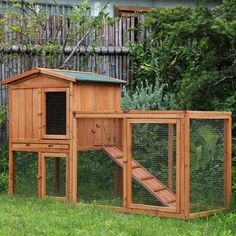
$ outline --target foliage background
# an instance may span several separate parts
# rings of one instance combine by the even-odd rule
[[[133,80],[132,90],[124,90],[122,101],[122,109],[182,109],[205,110],[224,110],[233,112],[233,135],[235,141],[236,131],[236,17],[236,2],[233,0],[225,0],[219,7],[210,9],[202,4],[193,9],[181,8],[182,7],[175,8],[155,9],[151,11],[135,30],[138,31],[145,29],[147,34],[144,43],[137,43],[130,45],[131,53]],[[7,148],[1,148],[0,165],[1,170],[0,181],[0,191],[5,191],[7,182]],[[234,143],[233,150],[233,167],[234,180],[233,187],[235,195],[236,193],[236,146]],[[52,56],[48,58],[50,60],[58,49],[49,44],[42,52]],[[74,12],[71,19],[76,21],[76,17],[84,17],[79,10]],[[7,109],[2,108],[0,114],[0,124],[3,116]],[[29,26],[26,39],[29,40],[32,36]],[[55,66],[60,66],[64,62],[60,60]],[[13,28],[12,31],[22,31],[18,28]],[[39,15],[42,22],[45,16]],[[85,33],[77,32],[80,36]],[[102,14],[98,20],[104,17]]]
[[[235,145],[236,129],[236,22],[236,2],[233,0],[226,0],[218,7],[211,9],[207,8],[204,4],[197,5],[195,9],[189,9],[180,7],[176,8],[154,9],[147,16],[144,21],[140,23],[136,30],[139,31],[145,29],[147,34],[146,38],[144,43],[137,43],[130,45],[131,50],[133,81],[133,87],[135,91],[131,97],[135,98],[136,94],[143,85],[143,81],[147,80],[149,86],[154,86],[158,83],[162,90],[162,94],[175,100],[180,109],[229,111],[233,112],[233,174],[233,190],[236,197],[236,149]]]

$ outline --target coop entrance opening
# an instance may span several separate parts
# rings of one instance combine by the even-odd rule
[[[78,161],[78,201],[80,202],[91,203],[96,202],[97,204],[104,205],[123,206],[123,169],[107,155],[103,151],[99,150],[100,151],[83,151],[79,152]]]
[[[68,161],[67,154],[55,153],[44,153],[46,154],[42,154],[42,197],[49,196],[59,197],[63,197],[63,198],[67,196],[67,188],[66,184],[68,179],[67,175],[68,173],[67,169],[68,164],[67,163]]]
[[[179,156],[179,141],[178,136],[180,132],[179,128],[179,124],[177,120],[166,120],[130,120],[131,137],[130,144],[132,148],[131,153],[131,163],[132,183],[132,204],[137,206],[146,208],[152,206],[170,208],[176,211],[177,201],[177,194],[178,190],[177,179],[180,173],[177,173]]]
[[[15,174],[14,189],[15,194],[17,194],[23,196],[37,196],[38,191],[37,187],[38,165],[38,154],[36,153],[24,152],[14,152],[14,164]]]

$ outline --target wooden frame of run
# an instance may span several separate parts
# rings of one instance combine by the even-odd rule
[[[118,118],[123,119],[123,133],[122,137],[123,141],[124,165],[123,170],[123,177],[124,181],[123,186],[123,208],[117,207],[112,207],[115,211],[133,213],[142,213],[164,217],[168,217],[188,219],[207,216],[211,215],[223,210],[227,210],[230,202],[231,192],[231,112],[208,112],[186,111],[124,111],[126,112],[106,113],[74,113],[75,118],[97,118],[101,119],[110,118]],[[173,127],[170,126],[176,123],[176,128],[177,142],[176,146],[177,164],[176,197],[177,203],[176,208],[166,207],[150,206],[132,203],[132,192],[131,179],[132,181],[131,166],[132,151],[131,140],[132,135],[131,126],[134,123],[160,123],[169,125],[168,137],[170,137],[173,132]],[[225,138],[224,153],[224,170],[225,174],[224,179],[225,185],[224,189],[225,197],[225,208],[209,210],[195,213],[190,213],[190,123],[191,119],[219,119],[224,120],[224,134]],[[168,147],[173,149],[173,144],[170,138],[168,143]],[[171,165],[173,160],[171,155],[168,155],[169,159],[168,165]],[[168,178],[171,186],[171,174],[169,170]]]
[[[180,211],[180,155],[180,120],[176,119],[127,119],[127,129],[129,133],[128,136],[127,145],[129,149],[126,152],[130,154],[127,157],[127,163],[128,167],[126,171],[128,172],[127,179],[127,184],[130,189],[127,194],[127,197],[131,203],[130,207],[134,209],[147,210],[152,210],[160,212],[164,212],[179,213]],[[132,124],[161,124],[168,125],[168,135],[172,134],[172,137],[169,136],[168,143],[168,172],[169,185],[173,185],[172,180],[173,176],[170,176],[172,172],[172,165],[170,168],[169,164],[173,164],[173,148],[174,150],[173,143],[173,125],[176,125],[176,167],[176,207],[171,207],[153,206],[141,204],[134,204],[132,201],[132,170],[131,166],[132,154]]]

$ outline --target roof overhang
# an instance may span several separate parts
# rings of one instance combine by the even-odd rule
[[[19,81],[24,79],[28,77],[33,75],[42,74],[55,77],[60,79],[75,83],[78,82],[84,82],[84,80],[79,80],[77,77],[77,79],[72,76],[61,72],[65,72],[78,73],[88,75],[88,74],[95,75],[97,75],[91,72],[81,72],[68,70],[64,70],[45,68],[34,68],[30,70],[12,77],[8,79],[3,81],[2,84],[10,84],[15,82],[19,82]],[[103,77],[109,78],[110,81],[114,80],[116,83],[117,84],[124,84],[127,82],[106,76]],[[113,82],[109,82],[103,81],[103,83],[111,83]],[[92,82],[97,82],[95,81],[89,81]]]

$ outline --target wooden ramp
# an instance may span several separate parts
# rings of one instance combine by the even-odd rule
[[[139,183],[147,190],[159,201],[165,206],[172,207],[176,207],[176,197],[174,193],[165,185],[154,176],[137,161],[136,160],[132,159],[132,177]],[[123,152],[118,147],[114,146],[108,146],[103,148],[103,151],[120,166],[123,167]]]

